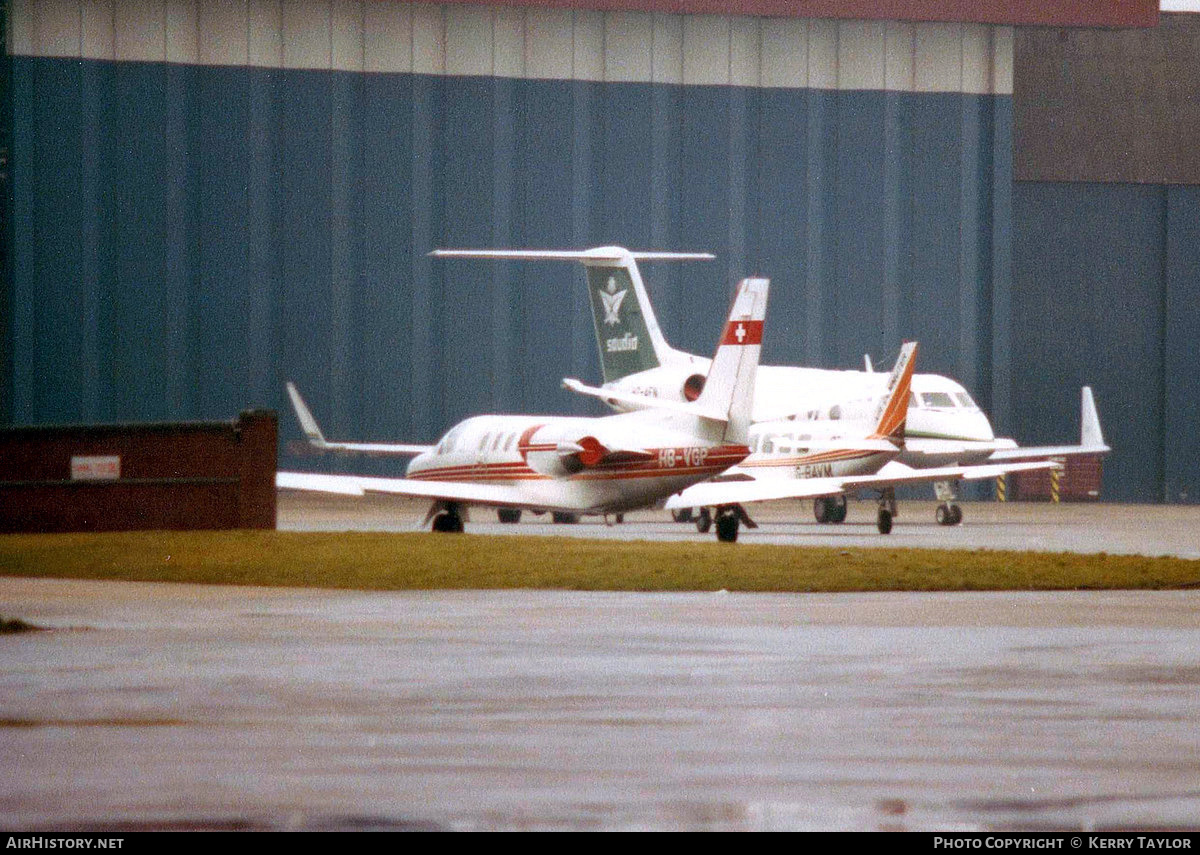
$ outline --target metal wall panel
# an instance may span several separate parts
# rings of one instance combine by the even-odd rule
[[[890,353],[898,335],[927,339],[925,367],[969,377],[980,372],[969,310],[989,298],[992,270],[980,260],[992,239],[991,191],[968,189],[986,178],[993,99],[986,96],[537,81],[72,61],[20,58],[16,65],[34,122],[24,186],[33,198],[18,226],[17,253],[37,261],[15,284],[17,303],[34,309],[33,333],[18,329],[15,418],[20,422],[85,418],[206,417],[243,405],[282,405],[281,380],[301,380],[333,431],[361,427],[379,389],[395,404],[392,416],[374,415],[372,428],[427,437],[465,413],[500,408],[579,406],[556,387],[562,373],[595,374],[594,346],[576,270],[568,267],[431,262],[424,254],[435,246],[627,244],[715,250],[718,264],[647,270],[665,325],[678,347],[708,352],[734,280],[751,272],[775,278],[775,361],[856,365],[863,351]],[[173,144],[159,145],[163,128],[175,128]]]
[[[820,19],[802,20],[716,15],[691,16],[631,11],[603,11],[477,4],[416,4],[391,0],[256,0],[245,4],[219,0],[175,0],[114,5],[113,0],[14,0],[13,43],[16,55],[159,61],[211,65],[577,80],[860,90],[1011,93],[1012,32],[1010,27],[973,24]]]
[[[1200,186],[1171,186],[1164,188],[1167,200],[1166,240],[1164,269],[1166,280],[1163,379],[1164,390],[1163,499],[1169,502],[1200,502],[1200,468],[1196,453],[1200,446],[1200,352],[1197,348],[1200,332]]]
[[[698,15],[751,15],[785,17],[964,22],[1011,24],[1035,24],[1052,26],[1149,27],[1157,23],[1158,0],[1013,0],[1000,4],[986,0],[806,0],[802,3],[792,0],[491,0],[490,5],[654,11]],[[453,3],[476,3],[480,0],[447,0]]]
[[[1093,183],[1017,183],[1014,196],[1013,390],[1019,402],[1017,432],[1033,441],[1050,441],[1050,426],[1077,418],[1078,400],[1063,391],[1093,384],[1107,440],[1116,451],[1104,463],[1105,498],[1129,501],[1196,501],[1198,476],[1194,450],[1200,442],[1196,418],[1200,369],[1194,342],[1200,337],[1200,315],[1197,311],[1195,270],[1200,269],[1200,242],[1195,241],[1199,196],[1195,188]]]
[[[992,312],[1007,293],[1011,116],[1003,72],[1006,30],[946,25],[733,19],[535,9],[516,10],[378,3],[226,4],[165,3],[162,31],[116,23],[118,43],[148,31],[171,62],[78,62],[85,34],[79,14],[64,58],[18,56],[13,91],[19,100],[14,311],[13,417],[17,421],[213,417],[247,405],[287,408],[282,381],[299,381],[330,434],[428,440],[461,416],[487,410],[579,412],[592,406],[560,389],[561,376],[597,376],[594,336],[579,271],[566,265],[432,261],[427,250],[444,245],[579,246],[602,244],[716,251],[715,265],[648,265],[645,273],[667,334],[678,347],[708,353],[737,278],[757,273],[774,279],[768,359],[778,364],[857,365],[868,350],[884,364],[905,336],[923,341],[922,369],[960,376],[984,404],[1007,390],[993,386]]]
[[[1021,29],[1016,37],[1017,86],[1015,143],[1017,180],[1200,184],[1200,24],[1200,14],[1164,15],[1157,29],[1128,31]]]

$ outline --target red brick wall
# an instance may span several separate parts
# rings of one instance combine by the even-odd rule
[[[258,411],[244,413],[232,422],[211,423],[0,428],[0,531],[101,531],[105,530],[275,528],[276,413]],[[72,458],[119,459],[119,478],[94,480],[73,477]]]

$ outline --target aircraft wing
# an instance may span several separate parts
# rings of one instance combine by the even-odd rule
[[[742,504],[791,498],[811,498],[836,495],[846,492],[841,478],[810,478],[806,479],[773,478],[760,480],[721,482],[710,481],[696,484],[668,498],[663,507],[674,509],[736,504]]]
[[[1080,441],[1078,445],[1036,446],[997,450],[988,458],[988,462],[1000,462],[1068,457],[1086,455],[1105,455],[1112,449],[1105,443],[1091,387],[1082,387],[1081,394]]]
[[[345,442],[330,442],[325,439],[315,419],[294,384],[288,381],[286,388],[299,422],[311,446],[319,449],[362,453],[373,455],[415,456],[432,450],[434,446],[430,445]]]
[[[894,461],[888,463],[873,475],[851,476],[840,479],[849,491],[860,489],[879,488],[915,483],[924,483],[940,481],[993,479],[1014,472],[1060,468],[1059,464],[1050,460],[941,467],[916,469]]]
[[[863,489],[879,489],[914,483],[925,483],[937,481],[991,479],[1010,472],[1057,468],[1058,464],[1048,460],[1038,461],[915,469],[893,461],[888,463],[873,475],[816,478],[774,478],[746,481],[717,482],[711,481],[694,485],[670,497],[664,505],[668,509],[750,503],[783,499],[801,499],[837,495]]]
[[[572,511],[587,510],[576,506],[562,505],[554,502],[542,503],[531,501],[529,494],[519,488],[503,485],[460,482],[425,481],[405,478],[389,478],[280,471],[276,476],[276,488],[359,496],[369,493],[380,493],[495,507],[514,507]]]

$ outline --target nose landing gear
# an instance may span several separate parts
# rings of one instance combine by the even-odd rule
[[[952,526],[960,524],[963,518],[963,514],[960,506],[949,501],[938,506],[935,511],[935,520],[939,525],[948,526]]]
[[[940,503],[935,512],[935,520],[939,525],[952,526],[960,524],[963,518],[962,509],[954,502],[957,498],[954,481],[936,481],[934,485],[936,498]]]

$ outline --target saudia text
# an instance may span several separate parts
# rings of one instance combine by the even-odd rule
[[[619,337],[610,338],[606,340],[606,351],[610,353],[636,351],[638,348],[638,336],[628,333],[624,335]]]

